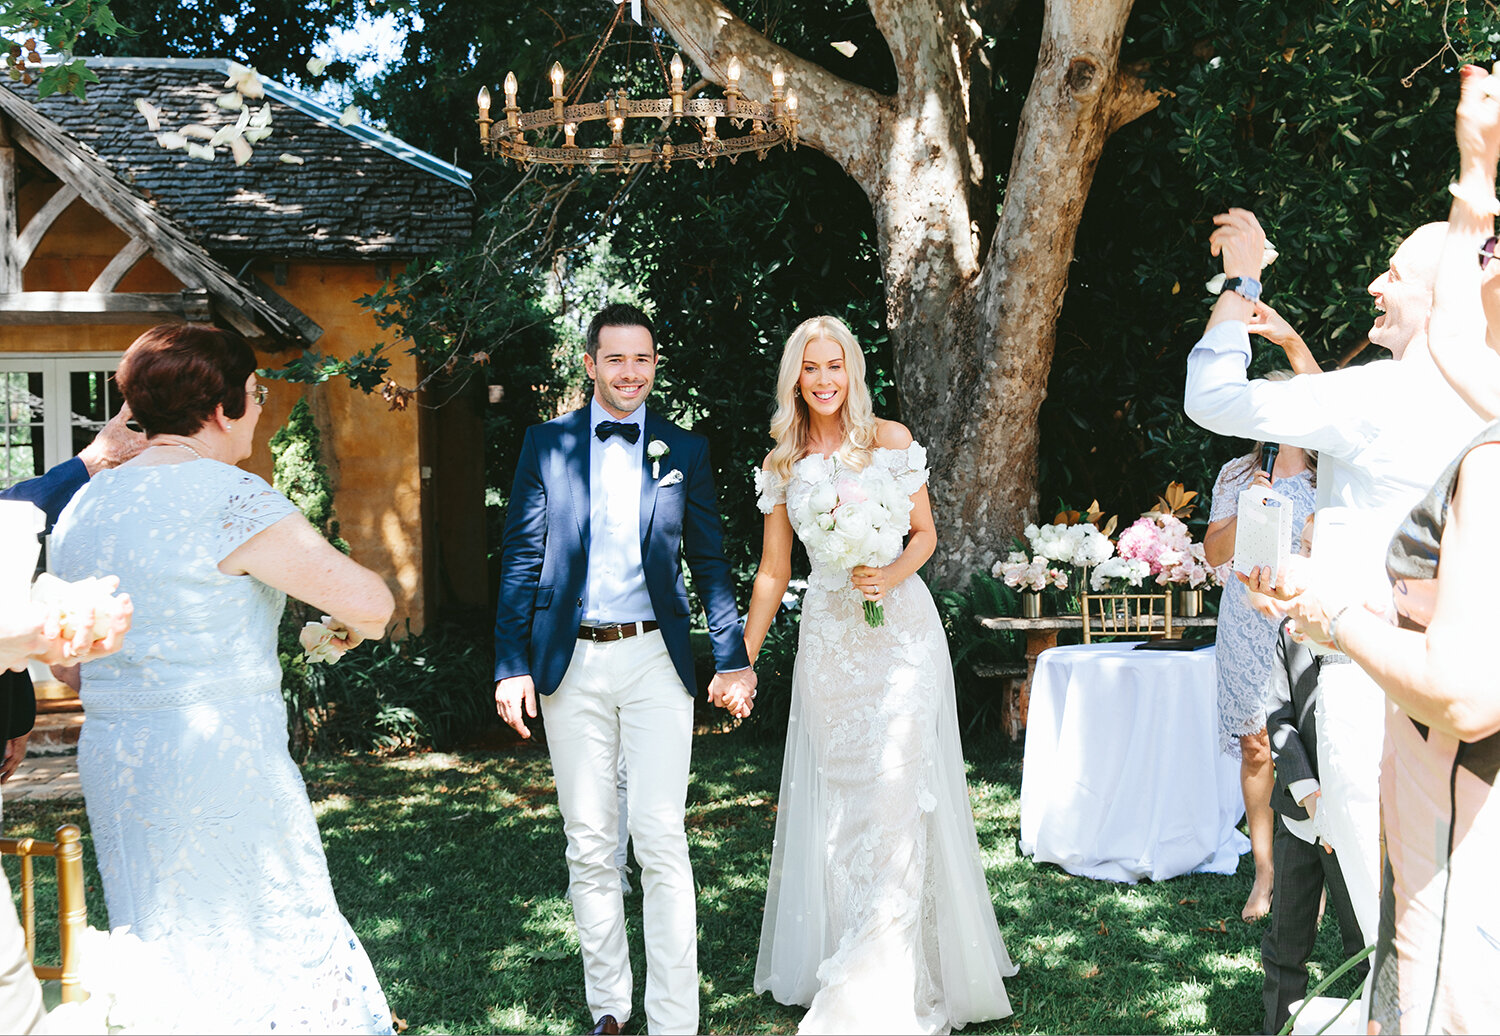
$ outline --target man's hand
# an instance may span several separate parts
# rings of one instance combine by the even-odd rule
[[[146,435],[128,428],[127,423],[132,417],[127,403],[99,432],[93,441],[77,455],[83,461],[90,477],[102,469],[115,467],[131,459],[147,447]]]
[[[708,690],[709,703],[725,708],[735,717],[742,719],[748,716],[753,708],[753,702],[756,695],[757,678],[752,668],[730,673],[717,672],[711,680]]]
[[[534,683],[530,674],[504,678],[495,685],[495,697],[497,712],[502,720],[512,727],[525,739],[530,739],[531,733],[525,722],[525,716],[535,720],[538,713]]]
[[[11,739],[5,742],[3,760],[0,760],[0,783],[7,782],[16,770],[21,760],[25,758],[29,733]]]
[[[1307,812],[1310,821],[1316,814],[1317,806],[1317,802],[1321,794],[1321,789],[1312,792],[1299,803]]]
[[[1227,277],[1249,277],[1259,280],[1262,272],[1265,250],[1265,234],[1253,213],[1246,209],[1232,208],[1227,212],[1214,216],[1213,221],[1217,228],[1209,238],[1211,254],[1216,257],[1222,256],[1224,271]]]

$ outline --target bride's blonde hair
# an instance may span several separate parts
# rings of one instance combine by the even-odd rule
[[[771,419],[770,432],[776,444],[768,456],[766,466],[777,481],[785,485],[790,479],[793,465],[807,453],[809,426],[808,409],[799,389],[805,349],[815,339],[828,339],[842,348],[848,382],[845,404],[840,414],[843,437],[835,456],[840,463],[857,470],[865,465],[876,442],[877,429],[871,396],[866,381],[866,364],[861,348],[848,327],[835,316],[818,316],[805,321],[797,327],[788,340],[780,362],[776,391],[776,409]]]

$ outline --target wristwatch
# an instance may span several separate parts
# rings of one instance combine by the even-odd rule
[[[1262,293],[1262,285],[1259,280],[1249,277],[1233,277],[1228,279],[1223,283],[1222,291],[1233,291],[1252,303],[1259,301]]]

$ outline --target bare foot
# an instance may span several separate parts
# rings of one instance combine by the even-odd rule
[[[1241,914],[1242,920],[1246,923],[1252,923],[1261,919],[1269,913],[1272,905],[1272,879],[1270,874],[1257,871],[1252,889]]]

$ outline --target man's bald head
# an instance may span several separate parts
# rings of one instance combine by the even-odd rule
[[[1378,314],[1369,334],[1372,343],[1388,349],[1394,358],[1401,359],[1412,340],[1425,333],[1432,306],[1432,296],[1448,226],[1447,222],[1434,222],[1419,227],[1403,241],[1391,258],[1388,269],[1368,285],[1368,291],[1374,297]]]

